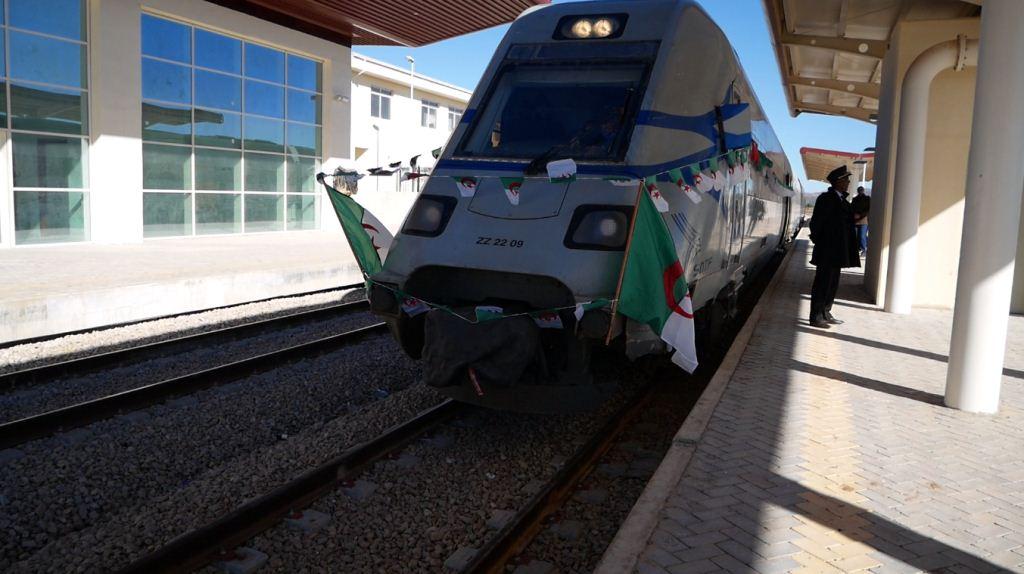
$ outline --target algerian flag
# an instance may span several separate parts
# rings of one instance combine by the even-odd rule
[[[553,311],[547,311],[532,315],[533,320],[541,329],[562,329],[564,326],[559,314]]]
[[[589,302],[581,303],[577,303],[574,310],[574,315],[578,323],[581,320],[585,312],[589,310],[606,307],[611,303],[606,299],[598,299]]]
[[[380,271],[393,239],[392,235],[380,221],[351,198],[339,192],[330,186],[325,184],[324,186],[353,253],[364,275],[368,276]]]
[[[522,177],[500,177],[502,185],[510,203],[513,205],[518,205],[520,197],[520,189],[524,180]]]
[[[464,197],[474,197],[478,182],[476,178],[467,176],[451,176],[455,181],[461,196]]]
[[[713,189],[713,182],[708,176],[708,175],[700,171],[698,166],[694,165],[689,167],[691,171],[695,186],[700,192],[707,193]]]
[[[669,204],[662,195],[657,185],[657,175],[645,178],[644,182],[645,188],[649,194],[654,205],[658,211],[663,213],[669,211]]]
[[[642,196],[639,201],[635,218],[633,234],[627,257],[617,311],[638,322],[649,325],[675,351],[671,361],[691,374],[698,365],[695,347],[695,336],[692,303],[673,241],[664,221],[648,198]]]
[[[549,162],[546,167],[550,183],[567,183],[576,180],[577,166],[573,159],[561,159]]]
[[[475,309],[475,313],[476,323],[494,320],[502,318],[503,314],[503,308],[499,306],[477,306]]]
[[[422,301],[413,297],[405,297],[402,299],[401,308],[409,317],[414,317],[423,313],[430,311],[429,306]]]

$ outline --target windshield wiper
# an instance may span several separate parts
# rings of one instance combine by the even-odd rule
[[[553,159],[558,151],[565,146],[562,144],[556,144],[538,156],[528,164],[524,171],[524,175],[535,175],[546,169],[546,165],[549,160]]]

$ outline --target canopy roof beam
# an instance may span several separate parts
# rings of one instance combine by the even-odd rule
[[[847,81],[823,78],[813,78],[801,76],[791,75],[784,80],[788,84],[822,88],[845,93],[855,94],[864,97],[875,99],[879,99],[880,95],[880,84],[865,82]]]
[[[805,112],[844,116],[868,122],[873,124],[874,111],[853,107],[829,105],[825,104],[814,104],[797,101],[794,106],[797,112]]]
[[[791,33],[783,29],[778,32],[781,44],[788,46],[806,46],[827,49],[880,59],[884,57],[887,50],[887,42],[876,40],[843,38]]]

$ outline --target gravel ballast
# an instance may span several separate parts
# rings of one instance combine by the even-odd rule
[[[436,394],[415,384],[420,375],[414,363],[404,357],[386,334],[318,358],[298,362],[242,381],[208,390],[57,436],[28,443],[0,461],[0,571],[107,571],[149,548],[217,516],[386,428],[441,400]]]

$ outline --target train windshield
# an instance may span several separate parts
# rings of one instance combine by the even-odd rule
[[[463,139],[458,153],[471,156],[534,159],[544,156],[559,156],[582,160],[622,160],[640,100],[647,67],[641,64],[594,66],[522,65],[506,68],[483,106],[472,129]]]

